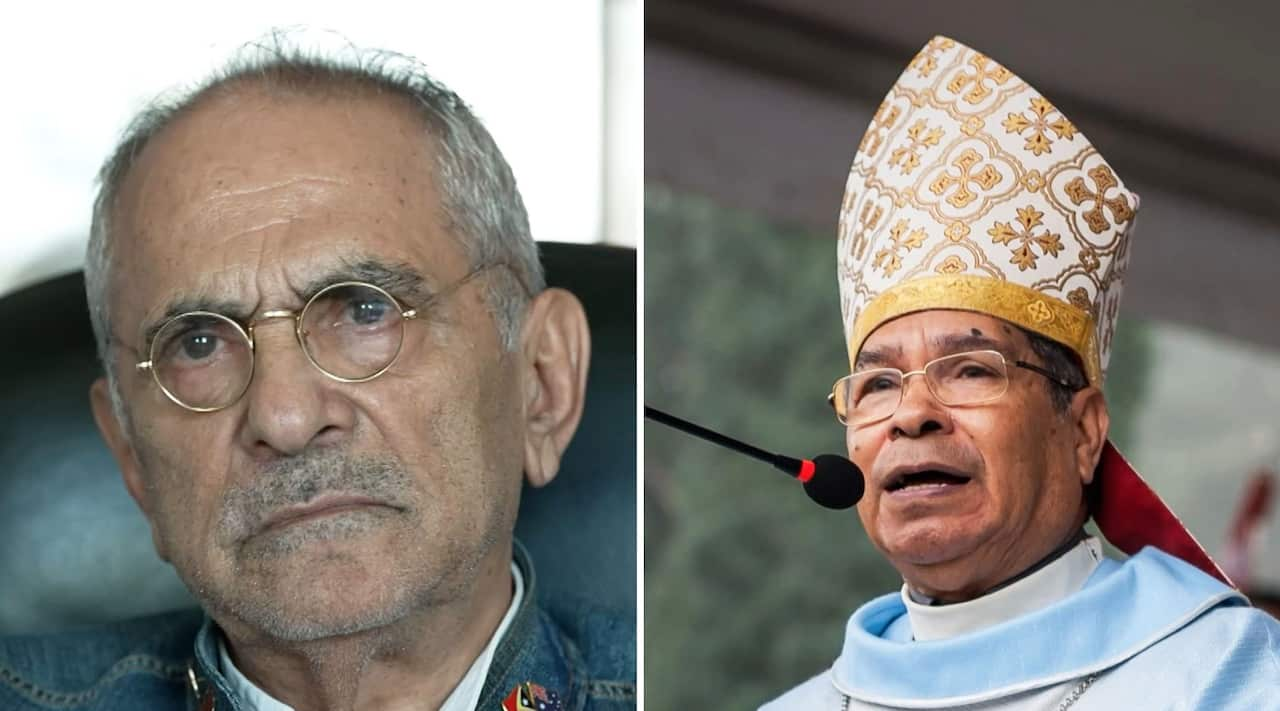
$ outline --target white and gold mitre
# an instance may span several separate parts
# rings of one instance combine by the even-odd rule
[[[840,213],[838,253],[842,312],[851,365],[869,333],[892,318],[927,309],[963,309],[998,317],[1071,347],[1081,358],[1091,383],[1100,384],[1109,356],[1138,199],[1070,121],[1031,86],[983,54],[945,37],[935,37],[919,52],[880,105],[854,159]]]

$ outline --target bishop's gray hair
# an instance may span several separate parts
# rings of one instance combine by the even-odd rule
[[[1068,411],[1077,389],[1073,387],[1063,386],[1062,381],[1084,387],[1089,383],[1079,357],[1074,354],[1069,347],[1027,329],[1018,327],[1027,337],[1031,348],[1041,361],[1041,365],[1055,377],[1058,381],[1048,380],[1044,381],[1049,388],[1052,403],[1057,413],[1064,414]]]
[[[112,260],[112,226],[119,189],[148,142],[173,122],[198,106],[202,101],[244,87],[261,88],[274,95],[310,95],[356,99],[367,96],[405,97],[426,125],[423,138],[432,142],[436,185],[440,195],[443,227],[459,242],[474,268],[485,264],[503,264],[510,268],[493,270],[485,297],[497,324],[500,341],[509,352],[516,347],[523,315],[530,298],[546,287],[537,247],[530,233],[526,211],[511,170],[491,136],[468,107],[455,93],[431,77],[419,61],[398,53],[345,46],[342,51],[330,53],[309,52],[291,44],[282,33],[273,33],[268,40],[243,47],[226,65],[195,86],[161,95],[137,113],[98,175],[99,188],[94,204],[85,268],[87,298],[99,354],[107,377],[118,417],[123,414],[111,353],[111,328],[108,307]]]

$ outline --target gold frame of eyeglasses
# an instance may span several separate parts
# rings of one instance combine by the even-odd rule
[[[834,412],[836,420],[843,426],[861,427],[881,422],[893,416],[901,405],[902,398],[905,393],[907,379],[914,375],[925,375],[927,370],[938,362],[980,354],[997,355],[1004,370],[1005,386],[1000,392],[990,397],[979,400],[949,403],[934,389],[934,384],[925,376],[926,386],[932,396],[942,404],[949,407],[979,405],[997,400],[1008,392],[1008,370],[1009,360],[1001,351],[991,350],[978,350],[951,354],[930,360],[921,369],[905,372],[895,368],[874,368],[849,374],[838,379],[827,396],[827,402]],[[851,424],[837,405],[837,394],[842,384],[856,377],[861,377],[880,372],[898,374],[903,385],[899,393],[898,403],[884,415],[863,421]],[[1088,386],[1072,382],[1062,378],[1041,366],[1015,358],[1012,365],[1041,375],[1057,385],[1074,392],[1082,390]]]
[[[226,315],[202,310],[186,312],[173,316],[162,324],[148,346],[148,359],[135,364],[136,371],[149,371],[154,382],[170,401],[189,411],[200,413],[217,412],[238,403],[252,383],[257,363],[254,327],[264,321],[285,318],[293,318],[295,336],[304,354],[313,367],[332,380],[343,383],[361,383],[370,381],[384,374],[394,366],[403,351],[406,322],[413,320],[420,314],[418,309],[408,307],[385,289],[370,283],[359,281],[341,281],[326,286],[311,297],[300,310],[276,309],[266,311],[244,325]],[[336,375],[319,364],[305,343],[306,334],[303,329],[303,317],[316,300],[335,289],[348,287],[367,287],[380,294],[397,308],[400,318],[400,339],[395,352],[386,364],[370,375],[358,378],[352,378]],[[174,322],[190,316],[202,316],[215,318],[231,325],[248,343],[251,355],[249,370],[243,386],[226,404],[207,407],[196,407],[183,402],[161,380],[155,366],[156,358],[155,349],[161,333]],[[459,279],[431,295],[429,301],[435,301],[450,295],[463,285],[491,267],[508,266],[502,262],[495,262],[476,267]]]

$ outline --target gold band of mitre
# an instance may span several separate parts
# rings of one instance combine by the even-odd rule
[[[1025,286],[1001,280],[970,275],[949,275],[915,279],[893,286],[870,301],[860,312],[855,322],[848,348],[851,370],[866,337],[884,322],[915,312],[936,309],[973,311],[997,317],[1069,347],[1080,357],[1090,384],[1101,385],[1101,370],[1093,316],[1078,307]]]

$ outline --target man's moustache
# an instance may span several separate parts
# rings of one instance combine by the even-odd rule
[[[402,464],[394,458],[374,455],[358,455],[337,451],[316,450],[293,457],[277,460],[261,468],[248,483],[228,489],[224,495],[218,537],[230,542],[239,542],[259,531],[265,521],[275,512],[286,507],[302,505],[324,494],[342,494],[371,499],[395,508],[408,508],[411,488],[411,479]]]

